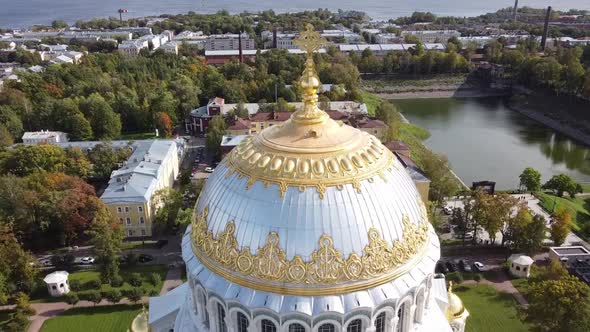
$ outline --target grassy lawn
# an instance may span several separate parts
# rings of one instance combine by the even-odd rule
[[[119,305],[114,306],[98,307],[76,308],[68,310],[60,316],[47,320],[41,328],[41,332],[60,332],[64,331],[73,332],[98,332],[105,331],[122,332],[127,331],[133,319],[141,310],[141,306]]]
[[[461,298],[470,314],[466,327],[466,331],[471,332],[482,332],[509,331],[511,332],[528,331],[528,325],[520,321],[517,315],[516,303],[510,294],[500,293],[491,286],[482,284],[478,285],[462,285],[454,287],[454,292]]]
[[[365,103],[367,107],[368,113],[369,115],[374,116],[375,114],[375,110],[377,107],[382,101],[382,99],[366,91],[361,89],[361,92],[363,103]]]
[[[144,279],[141,287],[146,288],[153,288],[157,290],[161,289],[163,281],[165,278],[167,271],[167,267],[163,265],[142,265],[144,266],[122,267],[120,274],[125,281],[122,287],[116,288],[120,290],[127,290],[134,287],[130,285],[126,281],[132,273],[140,273]],[[100,279],[100,272],[92,270],[93,271],[83,271],[75,272],[69,275],[69,280],[78,280],[82,284],[95,279]],[[154,287],[147,280],[147,275],[153,272],[158,273],[160,276],[162,281]],[[113,289],[113,287],[107,284],[103,284],[101,288],[102,291],[107,291]]]
[[[540,201],[540,205],[546,210],[552,213],[555,204],[555,211],[561,207],[565,208],[573,212],[572,217],[573,224],[572,225],[573,230],[580,231],[586,223],[590,222],[590,198],[586,197],[581,197],[579,196],[573,199],[568,196],[566,197],[567,194],[564,194],[564,197],[557,197],[551,194],[543,192],[537,192],[536,194]]]

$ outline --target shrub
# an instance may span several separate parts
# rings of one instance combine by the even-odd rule
[[[138,273],[133,273],[129,276],[128,283],[131,285],[135,287],[137,287],[141,286],[142,282],[141,275]]]
[[[31,315],[35,314],[35,310],[30,306],[29,300],[29,296],[24,293],[20,292],[16,295],[15,299],[16,307],[16,311],[22,313],[26,315]]]
[[[93,302],[96,304],[97,304],[101,301],[102,297],[100,292],[97,290],[91,290],[93,291],[88,291],[85,296],[86,298],[86,300]]]
[[[71,305],[75,305],[79,302],[79,298],[77,294],[75,293],[68,293],[67,295],[66,293],[65,299],[66,303],[70,304]]]
[[[155,289],[151,289],[148,293],[150,297],[154,297],[159,295],[159,292]]]
[[[478,273],[473,276],[473,280],[477,282],[478,283],[483,279],[482,274]]]
[[[116,289],[112,289],[107,292],[105,298],[110,302],[114,304],[120,302],[122,298],[122,295],[120,291]]]
[[[462,283],[464,280],[463,275],[459,272],[451,272],[453,273],[448,273],[446,276],[446,280],[448,281],[452,281],[453,283],[458,284]]]
[[[117,288],[122,286],[124,282],[123,278],[119,275],[117,275],[113,277],[110,283],[111,286]]]
[[[28,318],[25,313],[17,312],[10,321],[9,323],[4,326],[2,331],[11,332],[19,332],[24,331],[29,322]]]
[[[92,279],[85,283],[85,289],[90,289],[97,290],[101,288],[101,281],[98,279]]]
[[[136,288],[131,289],[128,294],[128,298],[131,302],[136,303],[140,301],[142,296],[144,294],[142,289],[138,287],[134,287]]]
[[[148,275],[148,280],[153,286],[157,286],[161,281],[161,278],[159,274],[157,273],[153,272]]]
[[[78,291],[82,290],[82,285],[80,281],[81,280],[74,279],[69,281],[70,289],[73,291]]]

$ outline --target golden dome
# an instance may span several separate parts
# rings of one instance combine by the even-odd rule
[[[462,317],[465,312],[465,308],[463,303],[461,299],[457,295],[452,292],[452,288],[453,286],[451,281],[448,288],[448,305],[445,313],[446,317],[449,322],[453,321],[454,319]]]
[[[435,248],[425,207],[411,178],[390,151],[375,137],[358,129],[333,121],[328,114],[317,107],[319,80],[315,71],[312,54],[322,43],[318,33],[310,27],[300,35],[301,47],[307,51],[307,59],[301,81],[304,105],[284,123],[266,128],[258,134],[245,139],[227,155],[209,178],[198,200],[191,229],[192,252],[207,269],[226,280],[243,287],[278,294],[304,296],[335,295],[367,289],[387,283],[407,273],[420,263],[428,248]]]
[[[247,187],[260,180],[266,186],[271,183],[279,186],[281,198],[288,187],[297,187],[304,191],[307,187],[315,187],[323,200],[326,186],[339,187],[350,183],[360,191],[360,180],[372,179],[376,174],[382,177],[385,170],[394,167],[393,154],[375,137],[357,129],[343,124],[339,124],[330,118],[328,114],[317,107],[317,90],[320,85],[311,55],[312,49],[306,45],[302,47],[309,52],[300,82],[304,92],[303,96],[304,102],[303,109],[296,111],[287,122],[264,129],[259,135],[247,138],[229,154],[226,160],[231,166],[232,170],[248,178]],[[308,34],[302,33],[304,41],[313,45],[319,45],[308,26]]]

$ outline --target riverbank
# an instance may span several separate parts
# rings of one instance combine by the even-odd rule
[[[507,103],[507,107],[511,110],[518,112],[584,145],[590,146],[590,117],[587,113],[590,108],[590,102],[581,101],[581,100],[568,101],[566,97],[550,97],[536,93],[529,95],[521,95],[512,97]]]
[[[494,97],[510,95],[511,91],[507,90],[489,88],[487,83],[483,82],[476,78],[471,77],[466,74],[456,74],[454,75],[433,75],[422,78],[416,78],[405,76],[380,76],[366,77],[363,83],[363,87],[371,93],[381,98],[391,100],[399,99],[454,98],[465,98]]]

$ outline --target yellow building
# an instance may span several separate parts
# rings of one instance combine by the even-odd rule
[[[137,237],[152,236],[152,229],[154,217],[159,207],[154,200],[154,194],[161,189],[171,188],[179,171],[180,150],[176,141],[172,140],[149,140],[135,142],[133,146],[134,150],[130,157],[121,168],[113,172],[108,186],[105,190],[101,198],[107,205],[113,216],[123,225],[126,237]]]

